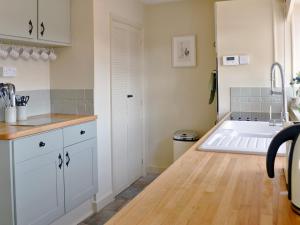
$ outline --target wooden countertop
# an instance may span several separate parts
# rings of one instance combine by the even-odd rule
[[[28,118],[28,121],[38,119],[52,119],[55,121],[49,124],[37,126],[12,126],[3,122],[0,122],[0,140],[12,140],[18,138],[35,134],[48,131],[50,130],[57,129],[68,126],[70,126],[86,122],[92,121],[97,119],[97,116],[89,116],[77,115],[55,114],[44,114],[46,115],[41,115]]]
[[[292,210],[287,196],[286,187],[283,169],[284,158],[277,158],[276,165],[276,179],[272,180],[267,177],[265,161],[265,156],[222,153],[206,152],[196,150],[197,146],[203,142],[216,127],[215,127],[185,154],[163,173],[141,193],[111,219],[106,225],[203,225],[300,225],[300,216],[296,215]]]

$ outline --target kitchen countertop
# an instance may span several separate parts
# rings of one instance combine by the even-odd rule
[[[277,158],[276,163],[276,178],[272,180],[268,178],[265,167],[265,156],[222,153],[206,152],[195,150],[220,124],[215,127],[192,147],[178,160],[172,165],[141,193],[111,219],[106,225],[152,225],[156,224],[165,225],[295,225],[300,224],[300,216],[296,215],[292,210],[288,198],[283,169],[284,165],[284,158]]]
[[[42,125],[34,126],[19,126],[15,125],[13,126],[3,122],[0,122],[0,140],[11,140],[22,137],[32,135],[39,133],[44,132],[55,129],[58,129],[63,127],[70,126],[86,122],[92,121],[97,119],[97,116],[74,115],[58,114],[44,114],[46,115],[41,115],[28,118],[27,122],[40,120],[51,121],[50,123]]]

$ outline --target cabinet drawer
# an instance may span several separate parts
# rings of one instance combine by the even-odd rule
[[[62,130],[57,130],[53,131],[23,138],[22,139],[18,139],[13,142],[14,152],[14,159],[15,163],[16,163],[37,157],[63,148],[63,141]]]
[[[64,146],[68,146],[87,140],[96,137],[96,121],[91,122],[85,123],[79,125],[73,126],[68,127],[63,129],[64,141]]]

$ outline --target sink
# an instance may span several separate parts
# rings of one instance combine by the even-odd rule
[[[203,144],[199,146],[199,149],[206,151],[211,151],[230,152],[234,153],[257,154],[266,154],[269,146],[272,139],[282,128],[281,126],[270,126],[268,122],[244,121],[233,121],[225,121],[217,130],[213,132]],[[279,150],[278,154],[285,155],[286,151],[285,145],[282,145]]]

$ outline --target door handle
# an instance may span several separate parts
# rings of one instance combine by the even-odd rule
[[[66,160],[67,158],[66,165],[68,168],[70,161],[70,157],[68,151],[66,154]]]
[[[62,169],[63,161],[62,156],[60,153],[58,158],[59,160],[59,169]]]
[[[127,95],[127,98],[133,98],[135,96],[131,95]]]
[[[31,19],[29,22],[29,34],[32,35],[33,29],[33,24]]]
[[[41,33],[40,31],[41,36],[43,36],[45,32],[45,26],[43,22],[41,24]]]

